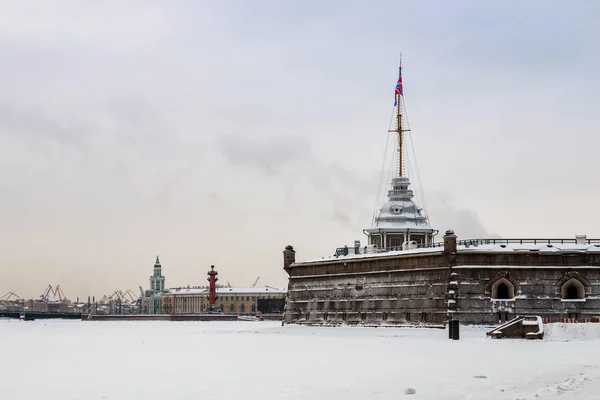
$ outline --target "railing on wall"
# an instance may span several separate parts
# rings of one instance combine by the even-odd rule
[[[499,238],[497,239],[479,239],[457,240],[457,245],[461,246],[472,245],[507,244],[578,244],[600,244],[600,239],[581,239],[571,238],[567,239],[553,238],[505,238]]]
[[[600,246],[600,239],[581,239],[571,238],[567,239],[553,238],[505,238],[489,239],[469,239],[457,240],[457,246],[471,247],[475,247],[483,245],[532,244],[536,245],[573,244],[581,244],[590,245],[594,244]],[[397,246],[384,248],[368,247],[362,246],[358,248],[345,246],[336,249],[334,257],[368,253],[380,253],[403,250],[402,246]],[[416,245],[417,249],[430,248],[444,248],[444,242],[432,242],[434,243],[420,244]]]
[[[513,244],[532,244],[536,245],[547,244],[584,244],[588,245],[595,244],[600,244],[600,239],[576,239],[572,238],[568,239],[552,238],[499,238],[497,239],[475,239],[457,240],[457,246],[463,246],[470,247],[468,246],[490,245]],[[428,244],[421,244],[417,246],[419,248],[443,247],[443,242],[436,242]]]

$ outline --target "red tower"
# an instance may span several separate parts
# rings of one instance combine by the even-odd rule
[[[215,311],[216,307],[215,306],[217,297],[216,292],[216,284],[218,272],[214,271],[214,265],[211,265],[211,270],[207,272],[208,277],[207,279],[209,282],[209,302],[208,311]]]

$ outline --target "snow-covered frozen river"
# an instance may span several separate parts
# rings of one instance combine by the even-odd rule
[[[327,328],[284,326],[277,322],[108,322],[0,320],[0,338],[2,345],[2,362],[0,366],[0,400],[139,399],[262,399],[452,399],[540,399],[558,396],[562,399],[591,399],[600,397],[600,324],[547,325],[547,338],[541,341],[487,339],[483,328],[461,327],[461,341],[447,340],[447,331],[435,329],[385,328]],[[404,394],[407,388],[413,388],[417,394]]]

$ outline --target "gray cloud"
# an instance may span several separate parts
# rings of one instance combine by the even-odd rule
[[[74,147],[81,149],[85,143],[85,139],[72,119],[66,121],[55,117],[46,112],[42,109],[37,107],[18,107],[9,103],[0,104],[0,136],[15,138],[22,140],[39,141]]]
[[[256,168],[267,176],[271,177],[280,173],[282,169],[294,162],[308,160],[311,156],[311,152],[308,140],[304,137],[289,135],[281,135],[273,136],[261,139],[252,139],[240,134],[228,134],[219,137],[217,141],[217,148],[221,155],[231,164],[237,166],[247,166]]]
[[[288,135],[273,136],[263,139],[255,139],[234,135],[226,135],[219,138],[217,145],[219,152],[232,166],[249,166],[266,177],[280,179],[286,200],[304,202],[308,196],[323,196],[323,201],[318,214],[327,220],[335,221],[345,228],[354,229],[368,222],[368,218],[361,218],[361,210],[366,210],[365,198],[374,197],[375,179],[376,174],[367,175],[353,171],[334,162],[324,162],[315,157],[308,140],[303,137]]]
[[[234,135],[226,135],[219,140],[219,152],[233,165],[250,167],[270,178],[276,177],[280,178],[288,201],[296,200],[294,194],[304,189],[297,190],[298,181],[303,181],[313,191],[324,196],[324,201],[318,213],[326,220],[334,221],[349,232],[369,226],[373,202],[367,199],[375,199],[375,191],[378,174],[374,171],[369,174],[355,172],[335,163],[327,163],[317,159],[312,152],[308,140],[295,136],[278,136],[267,139],[255,140]],[[446,192],[438,191],[432,193],[426,198],[433,227],[442,232],[450,228],[463,238],[470,237],[501,237],[485,229],[476,212],[467,208],[456,207],[452,196]],[[389,182],[385,181],[383,191],[387,193]],[[289,180],[290,172],[296,179]],[[287,168],[294,164],[298,168]]]
[[[429,207],[428,211],[432,225],[442,233],[448,229],[452,229],[460,239],[475,238],[500,238],[501,236],[495,233],[490,233],[485,229],[476,212],[467,208],[458,208],[454,203],[454,199],[449,193],[441,191],[437,191],[430,194],[427,199]]]

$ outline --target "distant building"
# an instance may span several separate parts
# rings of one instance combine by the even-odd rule
[[[162,294],[162,313],[167,314],[201,314],[207,303],[208,289],[204,288],[173,288]]]
[[[157,293],[165,290],[165,278],[162,274],[162,266],[157,255],[156,260],[154,265],[154,269],[153,274],[150,278],[150,290],[146,292],[153,292],[148,294],[149,295]]]
[[[0,304],[0,311],[14,312],[18,312],[22,310],[22,304],[14,303],[9,303],[5,304]]]
[[[266,286],[257,288],[217,288],[217,302],[219,309],[228,314],[254,314],[258,313],[267,314],[276,314],[283,313],[287,291],[286,289],[276,288]]]
[[[254,315],[258,313],[267,314],[278,314],[283,312],[287,290],[278,288],[268,287],[261,287],[259,288],[217,288],[217,294],[216,303],[218,308],[225,314],[247,315]],[[203,313],[208,305],[208,300],[209,290],[206,288],[174,288],[169,290],[161,295],[162,305],[162,312],[168,314],[198,314]]]
[[[165,278],[162,274],[162,268],[158,255],[153,268],[153,275],[151,275],[149,279],[150,283],[150,289],[145,291],[144,296],[140,301],[141,313],[146,314],[160,314],[162,310],[162,298],[161,294],[165,291]]]
[[[165,290],[165,278],[162,274],[162,267],[157,255],[154,267],[154,272],[150,279],[150,289],[143,292],[143,296],[140,300],[141,313],[146,314],[200,314],[208,312],[210,292],[209,288],[204,286],[172,288]],[[217,287],[214,307],[226,314],[244,315],[267,314],[283,314],[287,290],[268,286],[245,288]],[[217,275],[213,265],[208,273],[210,282],[211,274]]]
[[[142,305],[141,303],[142,313],[145,314],[162,314],[162,293],[156,293],[149,297],[145,297],[141,299]]]
[[[23,309],[27,311],[44,312],[48,312],[48,303],[40,300],[36,300],[32,299],[30,300],[26,300],[23,304]]]

